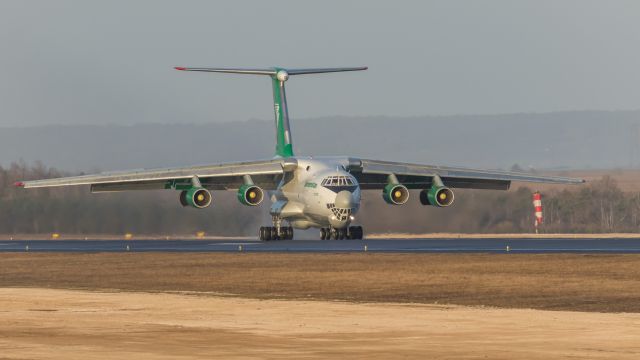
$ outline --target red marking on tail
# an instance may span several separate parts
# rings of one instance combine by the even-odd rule
[[[18,181],[14,183],[14,186],[19,187],[24,187],[25,183],[24,185],[24,182],[20,181]]]
[[[186,67],[180,67],[176,66],[178,67],[174,67],[174,69],[183,71],[186,70]]]

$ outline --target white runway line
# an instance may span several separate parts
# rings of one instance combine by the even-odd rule
[[[253,242],[255,243],[249,242],[245,243],[211,243],[206,245],[211,246],[231,246],[244,245],[242,246],[249,245],[263,245],[265,244],[261,243]]]

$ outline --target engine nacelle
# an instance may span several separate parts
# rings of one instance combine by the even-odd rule
[[[454,201],[454,195],[453,191],[449,188],[444,186],[437,186],[433,185],[429,190],[422,190],[420,193],[420,201],[422,205],[430,205],[438,207],[447,207],[451,205]]]
[[[184,206],[191,206],[197,208],[205,208],[211,205],[212,199],[211,193],[207,189],[194,187],[187,190],[182,191],[180,194],[180,203]]]
[[[263,190],[259,187],[254,185],[248,185],[246,184],[241,186],[238,190],[237,195],[238,199],[243,205],[252,206],[257,206],[262,202],[264,198],[264,194]]]
[[[383,198],[388,204],[397,205],[403,205],[408,201],[409,197],[409,193],[408,189],[404,185],[398,184],[389,184],[384,187],[383,192]]]

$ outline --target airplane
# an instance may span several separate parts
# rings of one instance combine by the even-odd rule
[[[560,184],[580,184],[585,180],[553,176],[539,176],[526,173],[439,166],[346,157],[294,156],[285,84],[291,76],[367,70],[366,67],[317,68],[287,69],[279,67],[267,68],[218,68],[174,67],[181,71],[241,74],[266,76],[270,78],[272,85],[276,135],[275,155],[272,159],[175,168],[110,172],[88,175],[16,182],[16,187],[31,188],[89,185],[91,193],[163,189],[179,191],[179,200],[182,205],[201,209],[212,205],[212,191],[223,190],[236,191],[239,203],[248,206],[259,206],[268,194],[271,201],[269,212],[272,218],[272,225],[260,227],[258,236],[261,241],[293,239],[295,229],[319,228],[321,240],[362,239],[364,235],[363,227],[353,225],[360,206],[362,190],[379,190],[384,201],[390,205],[399,206],[407,203],[412,189],[419,190],[419,201],[424,206],[447,207],[454,203],[454,188],[508,190],[512,181]]]

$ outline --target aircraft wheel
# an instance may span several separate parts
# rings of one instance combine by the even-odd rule
[[[259,236],[260,240],[263,241],[268,241],[272,240],[271,233],[271,228],[269,227],[260,227]]]
[[[276,227],[267,227],[267,236],[269,240],[277,240],[277,232],[275,228]]]
[[[338,236],[340,240],[344,240],[346,237],[347,233],[346,229],[339,229],[338,232]]]
[[[339,238],[338,230],[334,228],[331,228],[330,231],[330,238],[333,240],[338,240]]]
[[[326,240],[326,229],[324,228],[320,228],[320,240]]]
[[[358,231],[356,226],[352,226],[348,228],[347,239],[352,239],[350,240],[358,239]]]
[[[292,240],[293,238],[293,228],[291,227],[282,227],[281,229],[280,227],[281,233],[281,239],[286,240]]]

